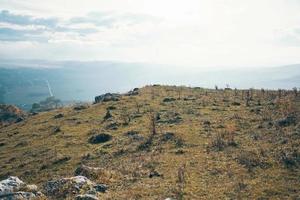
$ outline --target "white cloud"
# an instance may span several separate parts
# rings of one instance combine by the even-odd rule
[[[60,59],[101,60],[137,61],[194,66],[250,66],[287,64],[300,62],[300,34],[298,30],[300,19],[300,2],[295,0],[162,0],[112,0],[108,1],[90,0],[83,1],[75,0],[53,0],[49,1],[29,0],[25,1],[17,0],[1,0],[0,7],[15,13],[32,15],[38,18],[59,18],[59,25],[67,30],[49,30],[42,35],[48,39],[46,43],[35,42],[29,43],[22,43],[22,47],[17,52],[6,50],[18,48],[21,42],[0,42],[0,56],[29,58]]]

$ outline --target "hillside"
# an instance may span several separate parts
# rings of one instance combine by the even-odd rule
[[[136,91],[94,104],[63,108],[30,116],[20,122],[0,128],[0,180],[14,175],[29,183],[37,184],[42,189],[47,181],[63,177],[69,177],[80,174],[88,176],[92,181],[108,185],[108,189],[105,193],[97,194],[100,199],[164,199],[168,198],[181,199],[298,199],[300,194],[300,125],[299,120],[300,96],[293,91],[233,90],[229,89],[221,90],[156,85],[144,87]],[[97,172],[84,172],[83,167],[98,168]],[[63,196],[54,197],[50,195],[48,199],[59,199]],[[66,194],[66,198],[73,198],[72,194]]]

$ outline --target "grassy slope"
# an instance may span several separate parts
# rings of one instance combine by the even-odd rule
[[[77,111],[72,108],[65,108],[32,116],[23,122],[6,127],[0,128],[0,142],[5,143],[0,149],[0,177],[4,179],[8,175],[15,175],[30,183],[42,184],[49,179],[74,175],[74,170],[81,164],[98,167],[103,167],[110,175],[94,181],[109,183],[110,190],[103,195],[103,199],[162,199],[168,197],[178,197],[181,192],[186,199],[272,199],[295,198],[300,195],[300,172],[296,155],[292,157],[296,164],[291,167],[287,168],[282,161],[282,154],[290,155],[295,151],[299,154],[300,133],[299,126],[292,125],[284,128],[278,128],[269,124],[283,117],[285,113],[299,106],[299,102],[286,100],[272,105],[266,95],[263,98],[259,91],[255,91],[254,98],[249,107],[245,106],[241,91],[235,96],[233,91],[224,91],[206,90],[195,88],[158,86],[141,88],[139,96],[122,96],[120,101],[91,105],[86,109]],[[182,121],[175,123],[156,123],[157,134],[148,148],[139,148],[151,136],[151,110],[161,114],[161,121],[167,120],[177,115],[181,117]],[[95,130],[111,134],[114,138],[106,143],[94,145],[88,143],[88,139]],[[221,141],[227,142],[232,138],[237,145],[225,145],[224,149],[218,150],[211,145],[222,132]],[[184,190],[180,191],[178,181],[178,169],[185,164],[185,182]],[[108,106],[115,106],[116,110],[110,110],[113,116],[111,120],[103,121]],[[119,124],[117,130],[111,130],[106,127],[113,121]],[[125,134],[129,131],[136,131],[142,137],[134,138]],[[164,139],[166,132],[171,132],[175,134],[175,138],[168,140]],[[164,176],[149,178],[149,173],[154,170]],[[177,99],[172,102],[163,102],[164,97],[173,97]],[[127,126],[123,124],[127,115],[132,119]],[[63,118],[55,119],[54,116],[60,113],[64,114]],[[54,127],[59,127],[61,131],[54,134]],[[183,100],[189,96],[196,100]],[[233,102],[240,102],[242,105],[232,105]],[[257,99],[261,99],[261,105],[258,105]],[[70,155],[70,160],[62,161]],[[210,125],[205,125],[205,121],[209,121]],[[291,107],[284,107],[291,103]]]

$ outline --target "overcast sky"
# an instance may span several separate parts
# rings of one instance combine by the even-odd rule
[[[230,67],[271,66],[300,63],[300,0],[83,0],[0,0],[0,59],[17,59],[78,60],[102,60],[157,63],[198,67]]]

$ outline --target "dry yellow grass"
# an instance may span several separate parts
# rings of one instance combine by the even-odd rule
[[[94,104],[85,109],[77,111],[71,107],[38,114],[19,123],[0,128],[0,142],[5,144],[0,147],[0,175],[1,179],[9,175],[17,176],[29,183],[34,183],[42,186],[47,180],[62,177],[73,176],[76,168],[82,164],[93,167],[101,167],[106,171],[103,175],[95,177],[92,181],[109,184],[109,190],[100,196],[104,199],[163,199],[168,197],[188,199],[297,199],[300,195],[300,153],[299,149],[300,137],[299,112],[300,102],[291,91],[279,98],[276,91],[250,90],[252,98],[246,107],[246,92],[239,90],[209,90],[198,88],[163,86],[147,86],[140,89],[139,96],[122,96],[120,101]],[[112,140],[101,144],[89,144],[88,139],[97,132],[112,134]],[[279,126],[275,123],[290,114],[296,115],[296,123],[285,126]],[[184,165],[184,184],[180,183],[179,170]],[[112,118],[103,120],[109,106]],[[152,134],[153,125],[151,121],[154,114],[156,134]],[[149,178],[150,173],[155,171],[160,175]],[[113,122],[117,124],[116,130],[109,127]],[[63,114],[62,118],[55,119],[54,115]],[[164,103],[166,97],[173,99]]]

